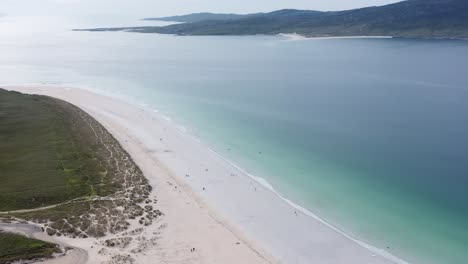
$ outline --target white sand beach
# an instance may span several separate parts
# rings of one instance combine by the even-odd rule
[[[179,129],[177,125],[151,109],[78,88],[48,87],[37,87],[5,87],[6,89],[29,93],[48,95],[65,100],[83,109],[103,125],[121,144],[139,166],[154,188],[152,194],[157,201],[156,207],[165,214],[155,224],[142,228],[141,233],[145,241],[132,241],[140,251],[129,251],[127,247],[104,249],[99,240],[89,238],[85,239],[57,238],[72,246],[86,250],[89,256],[87,263],[118,263],[106,262],[112,254],[129,255],[138,263],[224,263],[275,263],[368,264],[407,263],[388,254],[384,251],[373,248],[341,232],[320,219],[295,208],[283,198],[252,178],[243,171],[189,135]]]
[[[310,37],[302,35],[295,33],[282,33],[277,35],[287,38],[288,41],[312,40],[336,39],[390,39],[394,37],[390,36],[328,36],[314,37]]]

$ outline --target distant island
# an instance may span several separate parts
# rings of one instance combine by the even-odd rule
[[[293,33],[308,37],[372,36],[387,36],[407,38],[468,38],[468,1],[464,0],[408,0],[388,5],[348,10],[324,12],[320,11],[286,9],[267,13],[260,13],[244,15],[226,14],[199,13],[180,16],[157,18],[146,18],[145,20],[173,21],[182,23],[165,26],[128,27],[110,28],[74,29],[78,31],[118,31],[183,35],[255,35],[259,34],[270,35],[285,33]]]

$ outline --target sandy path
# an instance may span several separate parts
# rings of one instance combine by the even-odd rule
[[[0,215],[6,215],[14,213],[26,213],[40,211],[46,210],[58,207],[64,205],[70,204],[71,203],[80,202],[84,200],[88,200],[90,199],[82,198],[78,198],[65,202],[48,206],[46,206],[30,209],[24,209],[8,211],[0,211]]]

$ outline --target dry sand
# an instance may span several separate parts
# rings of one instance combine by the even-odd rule
[[[88,263],[122,263],[133,258],[134,263],[237,263],[282,263],[363,264],[406,263],[383,251],[373,248],[346,235],[317,217],[303,213],[271,190],[253,179],[243,171],[184,132],[173,122],[149,108],[133,104],[78,88],[48,87],[5,87],[22,92],[48,95],[65,100],[81,108],[99,121],[122,145],[141,169],[154,188],[153,195],[158,200],[157,208],[165,214],[156,223],[143,229],[127,246],[106,249],[101,242],[114,236],[99,240],[90,238],[84,239],[58,238],[66,243],[88,251]],[[138,224],[132,223],[132,228],[139,228]]]

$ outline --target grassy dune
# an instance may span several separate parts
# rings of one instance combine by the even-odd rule
[[[61,251],[56,245],[52,244],[42,241],[25,237],[17,234],[0,232],[0,264],[9,263],[16,260],[21,259],[27,259],[46,258],[51,257],[53,253],[57,253]]]
[[[97,148],[91,127],[78,116],[73,106],[59,100],[48,97],[35,95],[26,95],[15,92],[10,92],[0,89],[0,183],[0,211],[6,211],[22,209],[28,209],[61,203],[75,198],[97,194],[105,195],[113,190],[112,186],[105,185],[102,181],[105,169],[96,155]]]
[[[109,233],[118,233],[127,230],[129,224],[128,220],[138,218],[141,225],[148,225],[162,213],[146,205],[151,202],[149,198],[151,187],[141,171],[131,158],[110,133],[92,117],[77,107],[64,101],[45,96],[23,94],[0,89],[0,215],[14,217],[43,224],[47,233],[51,235],[77,237],[101,237]]]

